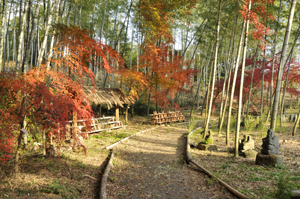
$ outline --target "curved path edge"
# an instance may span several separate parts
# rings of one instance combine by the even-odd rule
[[[209,171],[202,166],[191,158],[190,151],[190,140],[189,136],[197,129],[194,129],[194,130],[190,132],[187,136],[186,149],[186,161],[187,163],[191,162],[192,163],[196,166],[202,170],[211,177],[217,179],[220,183],[221,184],[225,187],[231,192],[235,195],[243,199],[250,199],[249,197],[241,193],[223,181],[219,178],[214,175]],[[196,128],[198,129],[200,128]]]
[[[111,153],[110,158],[107,165],[105,170],[102,176],[101,182],[100,185],[100,191],[99,198],[101,199],[105,199],[107,198],[106,189],[107,180],[110,169],[112,165],[112,161],[114,156],[114,149],[112,149]]]

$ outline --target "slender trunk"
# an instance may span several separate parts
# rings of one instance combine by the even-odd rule
[[[208,113],[206,121],[206,123],[203,137],[205,137],[207,132],[208,132],[208,129],[210,117],[212,108],[212,104],[214,95],[215,78],[217,66],[218,55],[219,39],[220,22],[221,14],[221,6],[222,0],[219,0],[219,5],[218,18],[216,34],[215,54],[214,65],[213,69],[213,73],[212,78],[213,76],[212,83],[211,94],[209,106]]]
[[[264,94],[264,77],[265,69],[265,65],[266,57],[265,59],[266,54],[266,50],[264,48],[264,56],[262,66],[262,73],[261,88],[261,100],[260,115],[260,119],[262,123],[263,117],[262,119],[263,115],[263,111],[264,112],[263,108],[264,108],[263,104]]]
[[[185,56],[188,49],[190,45],[195,38],[198,32],[200,31],[203,24],[206,20],[206,17],[202,22],[194,35],[188,44],[189,45],[186,45],[183,53],[182,58]],[[205,29],[205,26],[204,27]]]
[[[290,57],[290,60],[288,64],[288,68],[285,81],[284,83],[284,87],[282,96],[281,101],[281,108],[280,106],[281,110],[280,113],[280,117],[282,120],[282,116],[284,107],[285,98],[286,90],[288,82],[290,67],[292,59],[292,57]]]
[[[208,111],[209,101],[210,97],[208,96],[210,96],[211,86],[212,76],[213,72],[213,68],[211,68],[210,71],[209,75],[209,79],[207,89],[207,95],[206,99],[205,114],[205,115],[207,119]],[[211,61],[209,61],[208,64],[209,66],[211,63]]]
[[[57,4],[57,0],[54,0],[50,9],[50,12],[48,17],[47,24],[45,28],[45,33],[42,45],[39,52],[37,64],[37,67],[40,67],[44,55],[49,33],[50,25],[52,19],[52,15],[54,8],[56,11]]]
[[[101,43],[103,29],[104,25],[105,18],[107,5],[108,0],[105,1],[104,13],[103,13],[101,26],[99,35],[100,41]]]
[[[232,33],[229,46],[229,51],[231,50],[231,52],[230,56],[228,56],[228,59],[227,64],[229,65],[227,71],[225,68],[225,75],[223,87],[221,101],[221,105],[219,119],[219,127],[218,134],[220,134],[222,128],[223,120],[223,113],[225,113],[227,101],[227,94],[229,90],[230,80],[231,76],[231,72],[233,63],[233,57],[235,44],[236,28],[237,21],[238,17],[238,14],[235,19],[234,27]],[[227,93],[226,90],[226,81],[228,85],[227,86]],[[226,91],[226,95],[225,100],[224,99],[223,101],[224,97]],[[231,49],[231,45],[232,45],[232,49]],[[229,64],[229,60],[230,58],[230,62]],[[228,79],[228,75],[229,73],[229,77]]]
[[[56,31],[54,30],[52,34],[52,36],[50,46],[48,58],[46,65],[47,69],[50,69],[50,65],[51,59],[53,55],[53,48],[55,41],[56,38],[55,37]],[[58,16],[59,6],[57,6],[55,13],[55,23],[58,23]],[[56,5],[60,5],[61,0],[58,0],[58,4]]]
[[[24,11],[22,22],[21,30],[19,36],[19,43],[17,57],[17,64],[16,64],[18,69],[22,69],[19,67],[21,67],[20,65],[22,62],[22,51],[23,53],[22,49],[24,45],[24,29],[26,21],[26,17],[29,5],[29,1],[31,0],[26,0]],[[24,72],[24,70],[21,70],[21,72]]]
[[[0,50],[0,72],[2,71],[4,52],[5,46],[4,48],[5,34],[6,29],[8,31],[6,27],[7,18],[6,17],[7,8],[5,0],[3,0],[3,4],[2,21],[1,33]]]
[[[278,106],[280,94],[281,85],[283,73],[283,71],[288,44],[291,28],[295,10],[296,4],[296,0],[292,0],[289,17],[288,23],[286,27],[286,31],[284,40],[282,50],[280,61],[280,65],[279,67],[277,79],[276,88],[273,106],[271,121],[270,129],[272,129],[275,131],[276,120],[277,118]]]
[[[235,68],[234,73],[232,86],[230,98],[229,103],[228,113],[227,126],[226,137],[226,141],[227,147],[229,144],[229,136],[230,130],[231,114],[232,110],[233,98],[235,90],[236,81],[238,69],[239,68],[240,54],[242,46],[243,37],[243,33],[245,28],[245,23],[243,20],[241,35],[240,33],[240,38],[238,50],[237,55]]]
[[[22,20],[21,22],[22,16],[21,18],[22,14],[22,8],[23,0],[20,1],[19,14],[19,23],[18,34],[16,35],[20,35],[21,33],[21,26],[22,22],[21,24]],[[19,41],[17,41],[17,46],[19,46]],[[26,5],[26,2],[25,3]]]
[[[10,20],[8,19],[10,19],[10,15],[12,11],[13,4],[11,3],[10,9],[9,12],[7,22],[8,20],[6,30],[7,30],[5,36],[6,34],[6,40],[4,48],[6,47],[6,52],[7,60],[6,58],[7,64],[7,69],[9,72],[9,68],[10,54],[9,33]],[[5,56],[4,59],[4,68],[6,71],[5,66]]]
[[[277,32],[278,32],[280,16],[282,4],[282,0],[280,0],[280,4],[278,12],[277,25],[275,31],[275,36],[273,44],[272,61],[271,78],[271,85],[270,90],[271,88],[270,93],[271,93],[270,100],[270,110],[272,107],[272,103],[273,103],[272,99],[274,83],[274,74],[273,76],[275,65],[275,55],[276,51],[277,37]]]
[[[289,59],[287,74],[286,75],[285,85],[284,83],[284,89],[281,102],[281,110],[280,115],[281,117],[279,118],[282,118],[282,116],[284,105],[285,96],[288,80],[290,67],[292,59],[292,56],[295,45],[296,44],[299,37],[300,31],[300,26],[299,24],[297,31],[294,41],[293,45],[291,49],[288,57],[286,62],[284,66],[284,70],[286,66]]]
[[[198,97],[200,92],[201,82],[202,81],[198,81],[197,91],[193,101],[190,114],[190,118],[194,117],[193,116],[193,111],[195,103]]]
[[[118,34],[116,41],[116,43],[114,47],[114,49],[115,49],[118,42],[120,38],[120,36],[125,26],[126,21],[129,16],[133,3],[133,0],[131,0],[131,3],[127,13],[124,21],[121,29],[119,33]]]
[[[39,15],[40,5],[40,0],[38,0],[36,6],[35,14],[34,17],[32,26],[30,34],[28,43],[29,45],[28,44],[28,49],[26,49],[23,61],[22,67],[22,71],[26,71],[24,70],[28,68],[29,51],[32,47],[33,39],[34,41],[34,36],[36,28],[37,20]]]
[[[209,91],[211,80],[211,71],[210,71],[208,83],[207,89],[205,90],[207,90],[205,99],[204,99],[201,113],[201,116],[204,108],[204,104],[206,103],[205,109],[206,109],[205,113],[207,117],[207,113],[208,101]],[[206,70],[206,74],[204,75],[207,75],[208,71],[207,71],[211,61],[213,50],[213,48],[211,48],[211,50],[209,60],[207,63]]]
[[[151,100],[150,102],[151,96],[151,94],[149,90],[148,100],[147,113],[148,116],[150,113],[150,104]]]
[[[79,14],[78,19],[78,25],[81,29],[81,18],[82,10],[82,6],[80,6]]]
[[[134,33],[134,29],[132,27],[132,33],[131,46],[130,59],[130,71],[132,67],[132,60],[133,46]]]
[[[24,50],[22,52],[22,63],[19,64],[23,64],[21,66],[21,71],[24,71],[26,74],[27,68],[28,67],[24,68],[24,66],[25,56],[26,52],[30,50],[29,47],[30,44],[29,43],[30,27],[31,16],[30,12],[31,14],[32,1],[30,0],[29,2],[29,6],[27,16],[27,24],[26,22],[27,26],[25,31],[26,33],[26,34],[24,42]],[[29,55],[29,52],[28,53]]]
[[[128,33],[129,19],[127,22],[125,34],[124,43],[122,55],[122,57],[125,57],[126,51],[127,37]]]
[[[70,1],[68,12],[67,15],[67,22],[66,23],[68,27],[70,24],[70,15],[72,7],[73,1],[73,0]]]
[[[129,105],[126,106],[125,115],[125,123],[127,126],[128,122],[128,113]]]
[[[252,88],[253,82],[254,72],[256,65],[256,61],[258,52],[259,46],[257,46],[256,51],[254,57],[254,64],[252,70],[251,80],[249,90],[248,101],[247,105],[247,109],[246,118],[248,118],[249,110],[250,101],[251,97]]]
[[[293,129],[292,136],[295,136],[296,131],[299,124],[300,118],[300,112],[299,110],[297,117],[297,119],[294,125]]]
[[[16,55],[16,36],[15,32],[16,20],[16,16],[14,16],[14,20],[13,31],[13,52],[12,56],[13,60],[13,69],[15,70],[18,68],[14,67],[17,65],[15,65]]]
[[[239,135],[241,119],[241,113],[243,104],[242,103],[243,96],[243,92],[244,76],[246,59],[247,47],[248,31],[249,27],[249,23],[250,13],[248,13],[247,20],[245,35],[243,53],[243,58],[241,72],[240,88],[238,106],[238,110],[236,126],[235,145],[235,152],[234,156],[237,157],[239,156],[238,151],[239,139]],[[249,2],[249,8],[248,6],[249,12],[251,9],[251,0]]]

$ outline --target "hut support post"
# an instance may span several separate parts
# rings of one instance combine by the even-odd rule
[[[77,112],[73,112],[73,131],[74,135],[77,135]]]
[[[128,122],[128,113],[129,105],[126,106],[125,117],[125,123],[127,126]]]
[[[119,107],[120,106],[116,105],[115,114],[116,112],[116,121],[119,121]]]
[[[46,130],[43,130],[43,156],[46,156]]]

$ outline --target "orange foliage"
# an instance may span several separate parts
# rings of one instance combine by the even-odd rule
[[[197,70],[187,69],[187,62],[183,62],[181,57],[176,55],[174,56],[173,60],[170,56],[169,45],[165,43],[161,43],[158,47],[153,44],[148,44],[143,47],[143,51],[145,52],[141,57],[141,63],[145,63],[140,66],[142,67],[146,67],[148,72],[147,72],[146,76],[149,83],[149,86],[151,89],[152,98],[162,107],[168,107],[170,104],[167,98],[168,94],[171,94],[171,98],[174,98],[176,92],[187,91],[182,88],[185,83],[190,84],[192,77],[196,72]]]
[[[62,145],[67,135],[66,123],[70,120],[73,112],[76,112],[78,119],[85,118],[88,124],[93,115],[94,115],[88,100],[84,95],[82,86],[86,77],[94,80],[94,75],[89,68],[89,64],[94,64],[95,60],[92,59],[96,56],[101,56],[104,64],[99,65],[109,72],[113,70],[111,66],[113,62],[118,63],[122,68],[123,64],[122,59],[117,52],[108,46],[94,40],[87,36],[88,32],[77,27],[68,27],[64,25],[56,25],[57,36],[61,40],[56,44],[51,61],[51,67],[47,68],[45,64],[38,68],[30,70],[25,74],[9,73],[4,72],[0,73],[0,127],[2,132],[0,136],[0,161],[6,161],[12,157],[13,147],[16,143],[16,139],[22,126],[23,121],[25,117],[28,124],[37,126],[42,130],[50,130],[49,135],[52,135],[58,147]],[[72,131],[68,135],[78,140],[78,136]],[[80,136],[87,137],[86,133]]]
[[[262,43],[260,44],[262,48],[264,50],[266,41],[265,40],[265,36],[269,36],[270,32],[270,28],[266,27],[263,23],[262,21],[272,20],[276,19],[275,18],[271,13],[267,11],[266,6],[268,4],[272,4],[274,0],[251,0],[251,2],[252,6],[250,12],[248,8],[248,7],[250,0],[244,0],[243,10],[238,11],[242,14],[242,16],[245,20],[248,19],[248,14],[250,14],[249,17],[250,24],[254,24],[253,25],[255,29],[251,31],[250,35],[252,35],[254,39],[255,39]]]

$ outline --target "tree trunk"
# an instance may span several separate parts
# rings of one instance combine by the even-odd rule
[[[105,2],[104,13],[103,13],[101,26],[99,35],[100,41],[100,43],[102,39],[102,35],[104,24],[105,19],[107,4],[108,0],[105,0]]]
[[[287,74],[286,75],[286,79],[284,84],[284,88],[281,102],[281,107],[280,118],[282,118],[282,115],[284,106],[285,96],[288,80],[290,67],[292,59],[292,56],[295,45],[296,44],[299,37],[300,31],[300,26],[299,24],[297,31],[294,41],[293,45],[290,51],[289,55],[285,64],[284,65],[284,70],[286,66],[289,59]]]
[[[248,99],[247,109],[246,118],[248,118],[249,110],[250,101],[251,97],[252,87],[253,82],[254,72],[256,65],[256,61],[258,52],[259,46],[257,46],[256,51],[254,57],[254,65],[251,67],[253,67],[252,70],[251,80],[250,85]]]
[[[5,46],[4,48],[5,33],[6,29],[8,31],[6,27],[7,17],[6,19],[6,15],[7,9],[6,2],[7,1],[3,0],[3,4],[2,19],[1,35],[0,48],[0,72],[2,71],[4,50]]]
[[[130,71],[132,68],[132,60],[133,48],[133,44],[134,34],[134,30],[132,27],[132,33],[131,46],[130,59]]]
[[[290,33],[291,28],[295,10],[296,4],[296,0],[292,0],[289,17],[288,24],[287,24],[285,36],[283,44],[281,56],[280,60],[280,64],[277,79],[276,88],[273,106],[271,121],[270,129],[272,129],[275,131],[276,122],[277,116],[279,99],[280,95],[281,83],[282,81],[283,71],[288,44]]]
[[[46,130],[44,130],[42,131],[43,145],[42,144],[43,148],[42,147],[43,151],[42,149],[43,155],[44,156],[46,156]]]
[[[21,30],[19,36],[19,43],[17,57],[17,68],[21,69],[22,58],[23,52],[22,50],[24,45],[24,29],[26,21],[27,11],[28,13],[29,1],[31,0],[26,0],[24,11],[22,22]],[[24,70],[21,70],[21,72],[24,72]]]
[[[25,54],[22,65],[22,71],[26,71],[24,70],[27,69],[28,65],[29,54],[29,50],[32,48],[33,38],[34,40],[34,35],[36,28],[37,21],[39,14],[40,4],[40,0],[38,0],[37,3],[34,17],[32,26],[29,38],[28,44],[29,44],[27,49],[25,50]]]
[[[56,7],[58,6],[57,0],[53,0],[52,7],[51,5],[50,11],[47,22],[46,24],[44,37],[42,45],[39,52],[37,64],[37,67],[41,67],[40,66],[42,62],[42,60],[44,56],[46,46],[48,38],[49,31],[50,27],[50,24],[52,19],[52,15],[54,8],[56,11]]]
[[[242,48],[243,34],[245,27],[245,23],[243,20],[242,28],[240,36],[239,46],[238,49],[236,61],[236,64],[234,72],[232,87],[231,92],[229,103],[228,114],[227,124],[226,139],[226,143],[228,147],[229,145],[229,136],[230,130],[231,114],[232,110],[233,98],[235,90],[236,80],[239,64],[241,48]],[[229,90],[228,91],[229,93]]]
[[[56,37],[55,39],[55,37],[56,31],[54,30],[52,34],[51,42],[50,45],[48,59],[46,65],[47,69],[50,69],[50,65],[51,59],[53,55],[53,49]],[[56,25],[58,23],[58,19],[59,7],[61,0],[58,0],[58,2],[55,13],[55,21]]]
[[[219,0],[218,20],[217,24],[216,35],[215,53],[214,65],[213,70],[212,81],[211,94],[209,106],[208,113],[206,121],[206,123],[203,137],[205,137],[208,130],[209,122],[212,108],[212,104],[214,95],[213,96],[214,92],[215,80],[217,65],[218,56],[219,38],[220,23],[221,13],[221,6],[222,0]]]
[[[223,124],[224,119],[223,115],[225,114],[227,102],[228,95],[231,78],[231,72],[233,64],[233,57],[235,45],[236,30],[236,26],[238,17],[238,15],[237,15],[234,22],[234,28],[233,28],[231,40],[230,39],[229,51],[231,50],[231,52],[230,56],[228,56],[228,59],[227,64],[229,65],[228,68],[225,72],[226,73],[225,75],[223,87],[222,93],[221,104],[219,120],[219,127],[218,134],[220,134]],[[225,93],[226,91],[226,95],[225,100],[223,100]],[[226,81],[227,83],[227,91],[226,88]],[[232,45],[232,49],[231,49],[231,45]],[[230,58],[230,62],[229,64],[229,60]],[[229,78],[228,76],[229,73]]]
[[[151,96],[151,94],[149,90],[148,101],[147,112],[147,116],[149,116],[150,112],[150,104],[151,100],[150,102]]]
[[[67,23],[66,21],[67,26],[70,26],[70,15],[72,7],[73,1],[74,0],[71,0],[69,6],[67,17]]]
[[[297,119],[294,125],[293,129],[292,136],[295,136],[296,131],[299,124],[300,118],[300,112],[299,110],[297,117]]]
[[[13,62],[13,69],[15,70],[17,69],[16,66],[15,62],[16,58],[16,36],[15,32],[16,20],[16,14],[14,17],[13,33],[13,56],[12,54]]]
[[[266,49],[264,49],[264,55],[262,69],[262,73],[261,88],[261,101],[260,116],[260,120],[262,123],[263,119],[263,112],[264,112],[263,108],[264,108],[263,104],[264,94],[264,75],[265,65],[266,57],[265,59],[266,53]]]
[[[278,32],[280,16],[282,4],[282,0],[280,0],[280,6],[278,12],[277,25],[275,31],[275,36],[273,44],[272,61],[271,78],[271,83],[270,90],[271,88],[270,93],[271,93],[270,100],[270,110],[272,107],[272,102],[273,104],[272,99],[274,83],[274,77],[273,72],[274,74],[275,56],[276,51],[277,37],[277,32]]]
[[[126,106],[125,117],[125,123],[127,126],[128,122],[128,113],[129,105]]]
[[[239,156],[238,151],[239,139],[239,135],[241,119],[241,110],[243,105],[242,102],[243,96],[243,92],[244,76],[246,59],[247,47],[248,31],[249,27],[249,23],[250,13],[248,13],[247,20],[245,35],[243,53],[243,58],[241,72],[240,88],[238,106],[238,110],[236,126],[235,143],[235,152],[234,156],[237,157]],[[251,0],[250,0],[248,9],[250,12],[251,8]]]
[[[124,22],[120,31],[117,37],[116,42],[114,48],[115,50],[116,48],[116,46],[120,38],[120,36],[124,28],[126,21],[129,16],[133,3],[133,0],[131,0],[131,3],[125,18]]]

